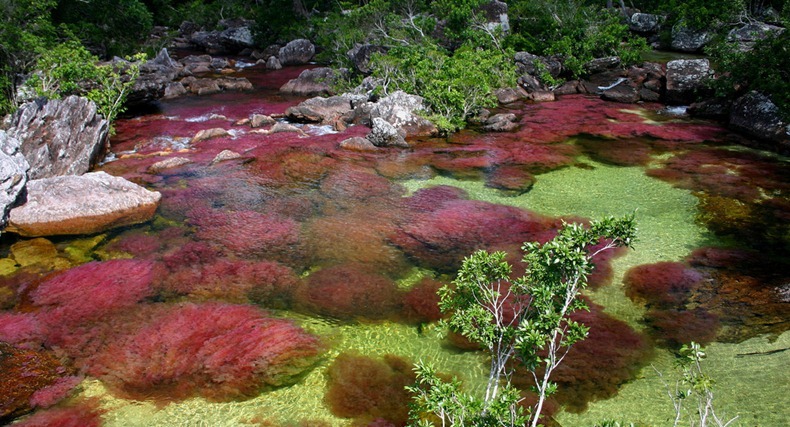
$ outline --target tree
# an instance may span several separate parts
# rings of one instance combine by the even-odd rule
[[[17,106],[15,99],[18,86],[21,82],[23,75],[30,72],[36,61],[39,50],[51,43],[55,36],[55,28],[51,23],[50,14],[56,4],[56,0],[0,0],[0,92],[0,114],[8,113]]]
[[[718,427],[726,427],[734,422],[738,416],[726,421],[716,415],[713,405],[713,388],[714,382],[712,378],[703,372],[701,362],[707,356],[704,350],[698,343],[692,342],[681,347],[676,364],[681,372],[682,378],[675,383],[674,389],[664,382],[669,397],[673,404],[676,416],[673,425],[675,427],[679,425],[686,413],[690,427],[706,427],[710,425]],[[685,407],[685,403],[691,401],[695,407],[690,410]],[[661,378],[663,383],[663,377],[660,372],[656,371]]]
[[[586,337],[589,328],[569,318],[572,312],[588,308],[580,295],[593,268],[592,259],[599,253],[623,246],[630,247],[635,239],[636,228],[633,215],[617,219],[611,218],[593,222],[587,227],[577,224],[565,224],[554,239],[545,243],[525,243],[523,261],[528,266],[524,277],[512,279],[511,266],[505,259],[506,253],[479,251],[464,260],[453,287],[445,286],[439,290],[441,311],[450,314],[445,323],[451,330],[482,346],[491,357],[488,383],[482,399],[463,392],[459,381],[445,382],[439,379],[431,366],[421,363],[416,368],[418,384],[410,389],[415,395],[415,407],[411,417],[415,425],[432,425],[423,414],[429,413],[440,419],[442,425],[524,425],[537,426],[545,399],[556,391],[556,384],[550,381],[552,373],[562,361],[572,345]],[[514,361],[520,363],[533,375],[538,401],[527,413],[521,408],[521,396],[510,384]]]

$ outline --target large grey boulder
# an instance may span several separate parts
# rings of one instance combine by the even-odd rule
[[[255,46],[255,44],[252,32],[249,27],[245,26],[227,29],[221,32],[219,36],[220,42],[229,47],[239,50],[246,48],[251,48]]]
[[[659,31],[662,18],[658,15],[646,13],[634,13],[628,21],[628,23],[630,30],[639,33],[643,35],[654,34]]]
[[[303,39],[297,39],[288,43],[279,50],[278,57],[279,60],[282,65],[298,65],[307,64],[312,59],[315,54],[315,46],[309,40]]]
[[[685,52],[698,52],[712,40],[714,36],[714,32],[707,29],[697,29],[685,26],[682,22],[677,24],[672,28],[671,37],[671,46],[673,50]]]
[[[412,95],[402,91],[397,91],[377,101],[370,109],[370,115],[371,121],[376,118],[380,118],[396,127],[405,131],[407,136],[427,136],[436,133],[437,129],[432,123],[418,114],[418,112],[426,110],[422,96]]]
[[[17,203],[25,188],[29,166],[28,162],[19,150],[20,146],[20,142],[15,138],[8,136],[5,131],[0,130],[0,231],[6,225],[8,213],[13,206]]]
[[[302,96],[325,96],[333,94],[332,85],[335,78],[335,71],[327,67],[321,67],[305,70],[295,79],[289,80],[280,88],[280,92],[291,95]]]
[[[179,74],[183,68],[181,64],[173,60],[170,56],[166,48],[162,48],[155,58],[140,65],[140,74],[134,84],[126,100],[127,105],[132,106],[140,105],[151,102],[166,96],[167,88]]]
[[[756,91],[752,91],[734,101],[730,113],[729,124],[731,128],[749,135],[778,145],[779,151],[790,151],[790,124],[783,121],[779,114],[779,109],[768,96]]]
[[[779,34],[785,30],[784,28],[760,22],[750,22],[740,27],[732,29],[728,34],[727,39],[730,42],[738,44],[740,50],[745,51],[751,50],[754,45],[757,41],[765,39],[775,34]]]
[[[20,140],[20,150],[30,165],[29,177],[31,180],[62,175],[79,175],[86,172],[100,160],[100,156],[106,148],[109,123],[97,111],[96,104],[85,98],[74,96],[59,100],[39,100],[25,104],[18,109],[10,119],[10,125],[7,130],[8,136]]]
[[[111,228],[141,223],[150,220],[153,216],[161,199],[161,194],[147,190],[122,178],[112,176],[103,172],[94,172],[79,176],[63,176],[29,181],[27,185],[27,202],[11,210],[7,230],[28,237],[63,235],[91,234],[101,232]]]
[[[324,98],[325,97],[315,97],[302,102],[295,106],[289,107],[285,112],[286,116],[291,120],[301,122],[318,122],[328,124],[333,122],[339,117],[348,115],[352,109],[352,97],[346,94]]]
[[[714,74],[707,59],[683,59],[678,60],[669,61],[666,66],[666,91],[665,95],[667,104],[675,104],[686,105],[694,101],[698,93],[705,90],[705,81]]]
[[[496,0],[492,0],[479,6],[479,14],[483,16],[485,20],[483,24],[488,31],[495,32],[499,31],[506,33],[510,31],[510,26],[508,12],[508,5],[504,2]]]
[[[372,125],[371,132],[367,135],[366,139],[372,143],[375,147],[393,147],[408,148],[409,146],[404,139],[405,133],[383,119],[378,117],[372,119]]]

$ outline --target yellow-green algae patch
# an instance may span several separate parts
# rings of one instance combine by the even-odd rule
[[[327,338],[331,347],[320,363],[295,385],[264,392],[258,396],[244,401],[223,403],[211,402],[198,398],[170,404],[161,408],[150,402],[138,402],[114,398],[96,381],[88,381],[84,396],[101,396],[102,406],[109,411],[104,417],[106,426],[152,426],[232,426],[255,425],[252,421],[269,421],[277,423],[297,422],[303,420],[321,420],[333,426],[347,425],[348,420],[333,416],[323,402],[326,385],[325,371],[327,367],[338,354],[349,351],[373,357],[394,354],[414,361],[423,360],[433,362],[440,371],[456,373],[470,388],[482,384],[487,374],[483,356],[479,353],[459,352],[444,347],[435,329],[429,326],[421,331],[416,327],[390,322],[383,322],[367,324],[339,324],[322,319],[301,316],[299,320],[307,330]]]
[[[773,342],[764,337],[754,338],[738,344],[714,343],[707,346],[708,358],[703,361],[703,371],[714,379],[714,408],[721,419],[739,418],[730,426],[777,426],[786,425],[788,415],[787,398],[790,393],[790,382],[787,375],[787,365],[790,360],[790,332],[786,332]],[[666,382],[673,386],[679,375],[674,365],[674,356],[664,350],[652,362],[653,366],[643,369],[641,378],[622,387],[617,396],[607,400],[592,403],[587,411],[581,414],[561,413],[556,417],[562,426],[592,426],[605,419],[614,419],[646,426],[657,427],[672,425],[675,413],[665,387],[656,371],[661,372]],[[687,421],[680,425],[689,425]]]

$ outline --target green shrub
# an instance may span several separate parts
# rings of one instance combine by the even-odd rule
[[[554,2],[546,0],[521,0],[513,3],[511,7],[511,20],[514,32],[507,38],[507,44],[518,50],[524,50],[537,55],[562,55],[564,65],[571,77],[580,77],[584,72],[583,64],[595,58],[609,56],[619,56],[624,64],[638,63],[642,52],[648,48],[645,39],[632,34],[617,12],[608,10],[599,5],[588,6],[577,0]]]
[[[516,75],[511,53],[474,47],[466,44],[451,54],[437,45],[427,43],[423,45],[402,46],[391,49],[387,55],[374,55],[372,63],[374,76],[382,80],[382,88],[385,93],[401,90],[424,97],[429,109],[428,116],[443,132],[451,132],[464,127],[467,118],[477,113],[483,108],[496,106],[495,89],[515,86]]]
[[[738,49],[737,45],[731,43],[721,42],[708,50],[717,69],[718,77],[710,83],[716,91],[717,95],[724,97],[733,97],[747,89],[760,91],[769,96],[779,108],[784,120],[790,121],[790,31],[785,31],[781,33],[757,42],[751,50],[745,52]]]

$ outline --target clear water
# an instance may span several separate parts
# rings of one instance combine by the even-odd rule
[[[523,116],[520,131],[510,134],[461,133],[450,140],[422,140],[410,150],[358,153],[339,150],[336,144],[349,136],[364,136],[366,129],[357,125],[339,133],[326,126],[303,125],[306,134],[259,135],[231,124],[250,115],[280,113],[300,100],[281,98],[274,89],[298,71],[264,72],[248,66],[246,72],[259,90],[250,94],[225,94],[164,102],[159,112],[119,121],[113,145],[114,159],[102,168],[163,192],[165,200],[157,218],[147,224],[92,236],[51,239],[46,251],[24,261],[16,239],[3,235],[0,265],[4,289],[17,290],[14,278],[22,272],[44,273],[73,267],[90,261],[132,257],[159,261],[180,246],[197,241],[237,248],[239,253],[222,255],[230,261],[273,260],[287,265],[303,280],[331,264],[363,264],[384,270],[398,292],[405,292],[426,276],[447,283],[453,276],[413,263],[392,242],[394,231],[432,207],[404,209],[402,203],[421,189],[444,185],[463,189],[469,199],[526,209],[551,217],[572,216],[589,218],[636,213],[640,233],[635,249],[612,261],[613,282],[587,294],[606,312],[646,336],[650,331],[644,324],[645,308],[626,297],[622,278],[631,267],[662,261],[682,261],[697,247],[733,244],[733,238],[712,232],[700,218],[700,201],[707,191],[722,191],[704,179],[708,170],[689,161],[675,168],[694,173],[676,181],[657,179],[646,172],[700,149],[719,150],[726,138],[705,142],[722,131],[712,124],[663,117],[653,108],[615,106],[582,97],[545,106],[526,105],[514,111]],[[290,319],[327,344],[318,361],[296,384],[267,390],[251,398],[217,403],[198,397],[164,403],[120,398],[98,379],[88,377],[71,401],[92,397],[99,399],[106,426],[195,426],[290,425],[307,420],[334,426],[347,425],[351,420],[334,416],[325,403],[327,368],[338,354],[349,352],[376,357],[392,354],[412,360],[431,360],[442,371],[459,376],[471,390],[479,389],[486,376],[486,358],[478,352],[461,351],[443,341],[435,323],[418,325],[393,319],[337,319],[300,307],[267,306],[279,317]],[[708,345],[707,371],[716,379],[716,404],[720,414],[740,417],[734,426],[780,426],[790,417],[787,407],[790,384],[785,368],[790,358],[790,342],[786,301],[775,315],[782,319],[769,335],[759,333],[739,342],[714,342]],[[560,411],[554,418],[563,426],[591,426],[606,418],[657,426],[667,425],[673,413],[656,370],[672,378],[672,352],[658,346],[645,366],[612,397],[592,402],[582,414]],[[296,223],[307,254],[288,248],[274,254],[251,252],[247,236],[212,227],[196,207],[213,212],[242,213],[252,220],[273,212]],[[704,161],[721,162],[731,174],[749,176],[742,184],[786,203],[788,162],[779,156],[764,156],[748,149],[722,151],[753,154],[756,158],[729,157],[717,151]],[[579,149],[588,139],[626,143],[628,149],[651,148],[645,161],[604,162],[605,155]],[[534,175],[534,186],[522,194],[492,189],[491,172],[515,163],[519,171]],[[168,156],[188,156],[192,164],[152,174],[148,166]],[[190,139],[197,131],[216,127],[228,129],[232,136],[191,144]],[[204,302],[205,293],[175,296],[159,295],[162,304],[176,304],[184,300]],[[212,164],[215,155],[226,148],[241,154],[243,159]],[[783,218],[779,207],[757,222],[766,226]],[[221,294],[228,303],[241,303],[237,294]],[[154,237],[155,247],[147,250],[142,236]],[[7,303],[3,312],[24,311]],[[751,161],[762,174],[749,175]],[[787,282],[787,271],[771,275]],[[234,222],[245,233],[257,232]],[[135,237],[144,243],[129,244]]]

